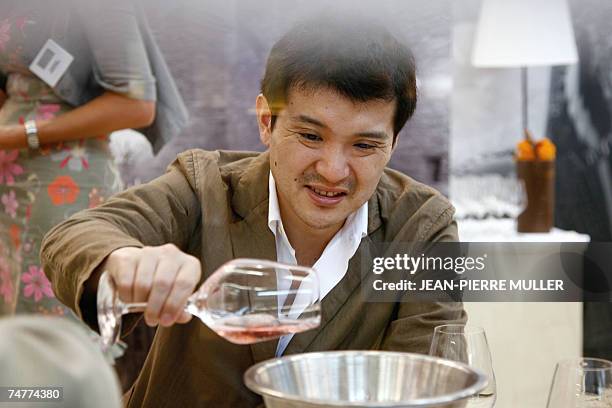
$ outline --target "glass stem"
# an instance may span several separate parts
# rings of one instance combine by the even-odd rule
[[[145,311],[147,306],[147,302],[135,302],[133,303],[123,303],[122,308],[122,313],[120,314],[140,313]],[[183,310],[189,311],[189,307],[193,305],[197,307],[196,303],[199,299],[200,302],[205,301],[206,297],[204,296],[200,296],[200,299],[196,298],[194,293],[188,300]]]
[[[135,313],[144,312],[147,306],[147,302],[137,302],[133,303],[127,303],[123,304],[123,308],[122,313],[123,314]]]

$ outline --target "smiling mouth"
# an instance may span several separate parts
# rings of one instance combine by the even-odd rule
[[[316,194],[322,197],[333,198],[337,198],[343,196],[347,195],[346,194],[345,192],[335,192],[323,190],[318,189],[310,186],[305,186]]]

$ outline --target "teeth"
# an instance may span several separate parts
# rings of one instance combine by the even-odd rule
[[[312,188],[314,192],[315,192],[320,195],[330,197],[334,197],[339,195],[343,193],[337,192],[328,192],[316,189],[317,188]]]

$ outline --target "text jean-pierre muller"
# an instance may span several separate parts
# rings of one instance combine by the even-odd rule
[[[402,291],[406,290],[415,291],[434,291],[457,290],[480,291],[564,291],[564,284],[563,280],[507,280],[503,279],[499,280],[477,280],[460,279],[458,280],[422,280],[418,286],[415,281],[403,280],[392,282],[385,282],[381,280],[375,280],[373,283],[374,290],[381,291]]]

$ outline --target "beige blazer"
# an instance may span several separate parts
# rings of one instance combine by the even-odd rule
[[[179,155],[166,174],[149,183],[123,192],[96,208],[80,212],[50,231],[43,242],[41,253],[45,271],[51,280],[57,297],[95,328],[95,300],[89,293],[82,297],[83,283],[95,268],[112,250],[125,246],[161,245],[170,242],[202,260],[203,279],[228,260],[239,257],[276,259],[274,236],[267,226],[269,154],[260,153],[190,150]],[[452,218],[454,210],[448,201],[436,191],[396,171],[386,169],[374,194],[368,202],[368,233],[350,262],[346,275],[322,301],[322,323],[318,329],[295,335],[287,347],[285,355],[312,351],[354,349],[380,349],[427,353],[435,325],[466,321],[461,303],[367,302],[360,289],[363,284],[361,267],[376,244],[384,242],[457,240],[457,228]],[[223,340],[198,320],[194,319],[188,324],[158,329],[151,349],[140,376],[130,391],[128,407],[256,407],[262,400],[243,385],[242,376],[245,370],[255,363],[274,357],[276,340],[242,347]]]

